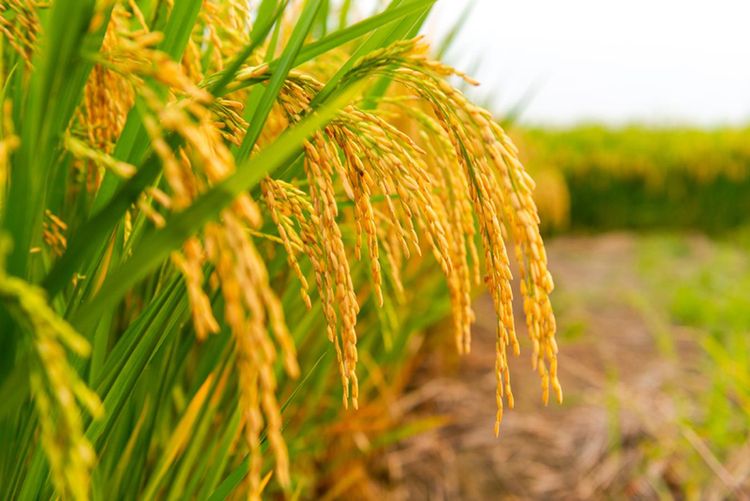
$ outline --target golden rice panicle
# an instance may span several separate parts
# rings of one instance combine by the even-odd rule
[[[407,105],[402,100],[399,104],[401,112],[412,117],[422,127],[420,137],[428,159],[426,164],[430,166],[430,173],[435,190],[441,202],[438,207],[442,212],[441,218],[446,226],[450,240],[451,263],[454,269],[447,277],[451,302],[456,346],[459,353],[466,353],[470,352],[471,336],[471,326],[475,319],[471,303],[472,278],[479,284],[479,262],[474,241],[474,217],[469,197],[469,187],[466,179],[455,166],[460,162],[454,151],[453,145],[435,119],[420,110],[418,106]]]
[[[470,326],[474,319],[474,315],[470,305],[470,284],[472,275],[477,277],[476,248],[466,241],[466,235],[473,236],[473,217],[470,206],[465,202],[467,192],[475,188],[468,185],[462,180],[433,169],[427,178],[442,180],[442,203],[437,205],[429,203],[427,222],[431,219],[440,223],[434,227],[447,227],[452,229],[447,237],[444,230],[437,232],[438,238],[437,245],[433,245],[433,249],[447,249],[437,260],[444,261],[443,268],[448,280],[453,308],[456,343],[460,352],[468,352],[470,344]],[[424,82],[423,74],[425,70],[413,61],[407,61],[402,57],[415,50],[415,42],[408,41],[398,43],[368,56],[354,72],[363,71],[382,71],[397,77],[409,76],[408,85],[418,90],[418,94],[430,95],[419,90]],[[449,114],[441,112],[440,108],[447,100],[439,98],[431,101],[434,113],[439,118],[440,126],[436,128],[441,132],[457,130],[458,120],[451,120]],[[496,224],[493,231],[483,231],[486,249],[498,248],[488,238],[502,242],[501,232]],[[391,65],[405,66],[404,73],[393,74]],[[454,133],[450,138],[449,145],[456,145],[456,151],[461,151]],[[512,316],[505,313],[503,317],[509,325],[512,333]],[[500,271],[502,276],[508,275],[505,281],[509,281],[509,274],[503,272],[499,266],[492,268]],[[419,121],[431,126],[432,120],[428,118]],[[508,282],[503,288],[507,293],[511,289]],[[446,156],[444,151],[436,156],[442,159]],[[496,304],[501,304],[500,297],[496,295]],[[455,158],[451,158],[449,164],[455,165]],[[433,87],[437,87],[437,83],[427,81]],[[470,257],[473,263],[473,270],[469,264]],[[423,52],[425,48],[418,46],[419,51]],[[450,198],[446,197],[445,192],[450,193]],[[417,150],[419,157],[424,154]],[[487,259],[491,264],[495,259]],[[450,146],[447,151],[454,150]],[[452,170],[451,166],[445,170]]]
[[[424,127],[436,122],[453,147],[455,158],[462,167],[459,171],[464,179],[456,179],[449,174],[440,174],[433,168],[432,173],[438,178],[443,177],[442,187],[452,198],[443,197],[443,204],[454,209],[446,209],[447,223],[452,235],[460,231],[466,235],[474,234],[468,229],[470,218],[476,216],[485,256],[485,280],[498,316],[496,373],[497,381],[498,425],[502,415],[503,399],[512,407],[513,403],[507,359],[509,347],[516,355],[519,350],[513,318],[510,266],[505,243],[507,232],[513,237],[521,277],[521,287],[528,330],[533,346],[533,366],[540,372],[543,399],[546,403],[550,384],[559,400],[563,397],[557,377],[556,346],[554,339],[555,323],[549,299],[553,287],[539,230],[539,220],[532,196],[533,183],[518,159],[515,147],[489,113],[471,104],[464,96],[445,81],[445,77],[458,76],[470,83],[476,82],[449,67],[427,58],[427,45],[418,39],[396,43],[366,57],[352,73],[365,72],[386,74],[428,103],[433,119],[411,112]],[[460,346],[464,346],[466,322],[456,320],[456,309],[465,308],[457,294],[465,287],[467,272],[464,268],[469,256],[475,255],[471,247],[461,243],[461,238],[453,237],[452,265],[459,267],[459,276],[448,279],[456,281],[452,287],[455,326]],[[438,157],[446,155],[437,148],[432,148]],[[472,215],[468,216],[466,201],[470,202]],[[463,315],[471,320],[469,312]]]
[[[197,338],[202,341],[210,334],[219,332],[220,327],[213,314],[210,300],[203,289],[204,277],[202,265],[205,261],[204,251],[200,242],[197,238],[190,238],[183,244],[182,253],[176,252],[172,254],[172,261],[181,272],[185,279],[191,308],[190,309]]]
[[[421,225],[436,258],[447,278],[456,313],[454,317],[461,326],[457,332],[466,333],[468,329],[463,314],[467,312],[457,304],[464,295],[458,291],[463,283],[460,278],[463,268],[462,262],[456,260],[454,235],[446,230],[448,222],[445,208],[435,193],[436,183],[432,180],[424,160],[424,153],[408,136],[373,114],[354,109],[347,109],[330,125],[349,165],[348,174],[351,185],[358,183],[367,187],[353,191],[351,197],[364,200],[355,202],[364,209],[355,214],[361,225],[367,228],[371,260],[378,265],[373,270],[376,295],[380,293],[379,245],[375,228],[379,224],[369,203],[371,193],[377,188],[385,198],[387,210],[387,224],[395,230],[395,234],[402,243],[404,252],[409,253],[409,242],[417,253],[421,252],[415,222]],[[463,339],[458,342],[461,352],[466,344]],[[399,200],[398,211],[392,201],[393,197]]]
[[[403,244],[399,232],[394,230],[392,220],[388,217],[376,211],[377,220],[383,224],[378,224],[380,244],[383,250],[387,263],[387,267],[394,289],[395,298],[402,303],[405,299],[404,294],[405,292],[401,275],[401,271],[405,258],[403,250]]]
[[[427,155],[432,179],[441,202],[445,223],[450,237],[452,261],[456,271],[448,278],[452,306],[456,346],[459,353],[469,353],[471,338],[471,326],[474,321],[474,314],[471,304],[472,279],[477,285],[480,281],[480,275],[478,254],[474,240],[476,233],[468,180],[455,165],[461,163],[454,150],[453,145],[436,119],[413,105],[402,102],[393,103],[399,106],[400,112],[412,117],[420,126],[419,136]]]
[[[273,365],[277,357],[277,351],[269,335],[269,326],[277,341],[284,367],[291,377],[297,377],[299,373],[294,345],[281,314],[281,307],[269,284],[264,262],[257,252],[251,240],[243,230],[240,219],[228,210],[223,217],[226,243],[234,256],[235,262],[234,272],[240,287],[243,305],[248,314],[249,324],[248,333],[236,333],[238,352],[238,356],[248,356],[241,350],[249,348],[259,370],[258,377],[260,388],[260,403],[266,423],[266,431],[276,462],[276,470],[281,486],[289,487],[288,456],[281,432],[282,423],[279,406],[276,397],[276,384]],[[248,346],[243,343],[249,340],[252,343]]]
[[[516,150],[510,139],[496,123],[488,121],[497,140],[498,154],[495,161],[502,162],[499,166],[507,169],[506,191],[516,209],[509,217],[516,247],[522,281],[521,288],[529,333],[534,345],[532,360],[542,379],[543,400],[546,404],[550,384],[558,402],[562,402],[563,396],[557,373],[557,345],[555,339],[556,324],[549,297],[554,287],[553,281],[547,266],[547,257],[539,229],[539,218],[533,198],[534,182],[524,169],[517,157]]]
[[[99,64],[116,74],[128,84],[133,92],[140,94],[152,108],[159,108],[164,98],[155,93],[156,84],[162,85],[170,91],[166,97],[189,97],[192,101],[205,103],[210,101],[210,96],[205,90],[201,89],[191,77],[190,68],[172,60],[168,54],[156,48],[163,39],[163,33],[156,31],[149,31],[144,27],[131,21],[131,14],[119,3],[115,6],[105,37],[105,42],[99,55]]]
[[[211,109],[215,116],[214,126],[218,128],[223,138],[236,146],[240,146],[248,126],[247,121],[242,117],[243,103],[234,99],[218,98],[210,104]]]
[[[309,295],[309,285],[297,258],[297,254],[305,250],[305,245],[297,232],[293,218],[297,215],[280,181],[268,178],[261,182],[261,189],[265,203],[273,221],[276,226],[287,256],[287,261],[300,283],[300,295],[308,310],[312,307]],[[303,218],[300,212],[298,217]]]
[[[282,425],[279,406],[276,397],[276,382],[273,368],[278,354],[268,332],[269,322],[281,349],[283,361],[288,373],[296,378],[299,371],[292,341],[281,316],[280,304],[268,284],[268,279],[263,262],[243,228],[238,217],[230,211],[225,211],[222,216],[223,224],[210,224],[206,229],[208,256],[214,264],[225,305],[225,318],[235,341],[240,392],[246,442],[250,450],[250,471],[248,477],[250,499],[260,499],[262,458],[260,437],[265,428],[276,463],[277,476],[281,485],[289,486],[289,464],[287,451],[281,433]]]
[[[362,71],[362,67],[379,68],[389,73],[394,62],[405,67],[394,74],[417,90],[419,95],[429,103],[435,119],[422,119],[445,136],[440,148],[432,149],[454,152],[445,159],[446,153],[437,153],[444,166],[441,172],[426,166],[425,158],[430,158],[411,138],[374,115],[349,106],[315,140],[316,149],[306,149],[306,169],[317,211],[322,221],[331,221],[326,227],[335,228],[336,204],[320,201],[331,200],[333,190],[332,179],[334,172],[339,175],[344,193],[353,201],[357,240],[366,232],[371,260],[375,263],[372,270],[375,295],[379,302],[381,276],[375,217],[371,199],[376,188],[384,194],[392,227],[397,229],[406,253],[411,245],[419,253],[420,247],[415,222],[422,226],[435,255],[447,278],[453,306],[457,348],[466,353],[470,346],[470,327],[474,319],[471,303],[471,278],[477,276],[477,251],[473,244],[475,213],[479,221],[488,270],[486,281],[498,313],[498,395],[512,401],[507,363],[507,345],[518,351],[513,320],[509,262],[505,248],[502,216],[504,207],[499,185],[486,158],[481,135],[476,127],[465,127],[452,107],[458,104],[469,117],[473,111],[464,100],[455,97],[452,88],[436,77],[425,86],[424,73],[440,71],[439,78],[449,72],[442,67],[424,63],[422,55],[405,63],[398,59],[414,48],[415,42],[403,42],[367,57],[352,73]],[[296,121],[319,86],[314,80],[293,74],[281,94],[281,101],[291,121]],[[349,352],[345,341],[344,360],[340,362],[344,374],[345,396],[356,351]],[[332,168],[318,170],[321,154],[331,143],[342,153],[343,164],[335,153],[324,154]],[[446,174],[456,162],[464,166],[463,175]],[[398,199],[398,211],[392,201],[393,197]],[[418,46],[417,54],[422,54],[425,48]],[[329,330],[334,326],[329,313]],[[322,245],[329,245],[325,236]],[[334,249],[327,257],[340,251]],[[325,269],[333,265],[327,261]]]
[[[219,3],[212,1],[205,1],[199,15],[202,22],[196,25],[195,31],[200,31],[199,36],[201,40],[197,41],[195,34],[191,40],[189,45],[193,45],[197,48],[199,44],[206,44],[209,48],[207,70],[210,69],[216,71],[223,69],[226,49],[224,41],[229,39],[229,32],[224,37],[220,33],[222,26],[225,22],[226,18],[225,14],[220,7],[226,2]],[[194,58],[194,63],[199,65],[203,57]],[[186,63],[185,58],[182,63]]]
[[[32,361],[30,384],[40,425],[40,439],[49,463],[53,485],[64,498],[88,499],[92,468],[95,462],[94,450],[84,434],[81,413],[81,406],[96,419],[102,414],[102,406],[97,395],[85,385],[68,361],[66,348],[79,356],[88,356],[90,349],[88,342],[82,337],[49,306],[43,290],[22,280],[5,274],[5,257],[9,248],[7,239],[0,238],[0,296],[5,297],[9,312],[31,337],[35,355]]]
[[[350,401],[355,409],[358,405],[358,383],[356,375],[357,353],[356,347],[357,337],[355,328],[359,306],[352,281],[346,250],[337,220],[339,214],[335,195],[334,174],[342,175],[344,171],[336,146],[330,139],[330,127],[317,134],[304,145],[305,156],[304,167],[309,186],[309,203],[298,193],[294,198],[297,208],[295,214],[298,223],[303,227],[302,238],[305,244],[305,251],[312,264],[327,326],[328,339],[334,344],[343,390],[343,403],[347,408]],[[307,76],[294,71],[280,92],[279,101],[287,120],[291,122],[299,120],[317,91],[322,88],[322,84]],[[302,215],[302,205],[308,206],[310,227]],[[352,189],[347,185],[350,195]]]
[[[273,218],[279,216],[277,226],[281,235],[283,245],[292,249],[291,252],[295,254],[297,246],[308,258],[312,266],[321,300],[323,313],[326,321],[328,338],[334,345],[344,392],[344,405],[348,403],[349,379],[337,330],[338,321],[336,293],[336,270],[330,267],[323,241],[324,237],[319,230],[321,222],[307,194],[290,184],[283,181],[268,178],[264,182],[263,190],[273,194],[273,198],[266,197],[266,203]],[[303,300],[308,301],[305,277],[299,276],[303,289]],[[299,231],[298,234],[292,225],[293,220]]]
[[[521,286],[528,332],[533,344],[532,362],[541,375],[543,401],[547,403],[550,384],[558,401],[562,402],[562,391],[557,375],[557,346],[554,338],[556,323],[549,298],[554,286],[547,265],[547,258],[539,227],[540,222],[533,196],[534,183],[519,161],[516,148],[502,129],[485,110],[474,108],[472,115],[482,131],[487,152],[496,169],[496,173],[501,179],[501,186],[505,200],[505,219],[513,237],[520,272]]]
[[[333,282],[325,286],[332,286],[335,291],[335,303],[340,313],[340,348],[335,324],[329,324],[329,340],[335,341],[344,388],[344,405],[348,406],[350,400],[354,408],[358,408],[358,382],[356,374],[357,354],[357,335],[355,329],[359,307],[351,276],[349,264],[340,228],[337,223],[338,209],[333,181],[333,175],[336,170],[335,164],[339,162],[338,154],[321,133],[317,133],[304,147],[305,155],[304,167],[310,186],[310,196],[315,212],[320,220],[321,244],[324,250],[323,266],[330,274]]]
[[[456,152],[465,177],[468,181],[467,192],[479,225],[479,231],[484,247],[486,273],[485,282],[492,298],[494,307],[498,316],[497,331],[497,355],[496,372],[498,380],[498,399],[501,405],[503,394],[512,408],[513,399],[510,385],[507,358],[507,347],[511,346],[516,353],[518,349],[512,309],[511,272],[505,244],[503,224],[497,216],[503,212],[503,201],[498,198],[499,187],[482,152],[482,144],[471,131],[464,128],[462,118],[452,114],[451,110],[459,103],[450,101],[450,95],[444,95],[439,88],[429,90],[438,94],[429,94],[435,115],[445,128]],[[462,262],[466,261],[466,257],[462,257]]]
[[[334,174],[338,174],[345,195],[354,202],[354,219],[356,231],[355,257],[360,258],[361,237],[365,234],[370,263],[374,296],[377,304],[382,304],[382,275],[378,237],[378,222],[371,198],[378,189],[385,197],[390,218],[388,223],[396,232],[403,246],[403,252],[408,253],[410,243],[416,252],[421,252],[415,222],[423,224],[429,242],[446,275],[451,276],[452,272],[450,245],[443,223],[444,211],[433,193],[427,168],[424,164],[421,151],[410,138],[375,115],[348,106],[316,139],[316,150],[306,149],[308,178],[325,176],[317,182],[310,180],[312,201],[332,200]],[[323,266],[335,277],[334,284],[346,284],[352,299],[350,305],[337,300],[339,312],[344,320],[342,334],[343,358],[340,362],[347,399],[347,385],[355,380],[354,366],[356,362],[356,333],[347,327],[346,318],[356,319],[356,304],[348,272],[342,273],[331,259],[327,259]],[[294,121],[321,85],[312,79],[294,74],[286,84],[281,96],[281,101],[290,120]],[[329,221],[334,225],[338,210],[333,202],[316,204],[316,211],[321,221]],[[336,316],[329,311],[327,317],[330,336],[340,351],[335,333]],[[340,255],[342,261],[346,259],[342,244],[334,245],[333,253],[328,250],[327,255]],[[328,169],[317,169],[321,157],[327,159]],[[339,228],[332,226],[333,237],[338,240]],[[323,246],[331,246],[325,234],[321,240]],[[398,210],[391,199],[395,197],[399,200]],[[342,297],[338,289],[335,298]],[[326,302],[325,292],[320,292]]]
[[[246,441],[251,453],[251,466],[249,480],[251,499],[260,499],[262,455],[260,448],[260,434],[265,428],[275,459],[277,476],[282,486],[289,486],[287,451],[281,435],[281,421],[273,366],[277,358],[277,350],[271,337],[272,333],[280,350],[283,364],[290,375],[296,377],[299,372],[293,342],[284,322],[281,305],[269,285],[265,266],[252,243],[250,232],[260,224],[260,210],[248,194],[242,194],[221,215],[221,224],[213,224],[206,231],[206,252],[189,240],[176,260],[187,281],[197,336],[203,337],[217,328],[210,307],[210,301],[202,287],[201,271],[206,263],[214,264],[225,306],[225,319],[233,335],[238,359],[237,366]],[[200,98],[188,97],[180,103],[169,104],[157,111],[159,120],[145,116],[144,124],[152,137],[155,151],[163,159],[165,178],[171,190],[171,207],[177,210],[190,204],[195,197],[209,186],[219,182],[235,170],[234,160],[219,129],[215,127],[215,116],[202,104]],[[163,129],[176,132],[186,143],[176,154],[164,138]]]
[[[203,47],[210,48],[210,52],[195,60],[196,66],[202,66],[203,73],[215,73],[225,68],[226,62],[236,55],[247,43],[247,35],[252,27],[252,17],[253,3],[242,0],[205,0],[199,13],[199,20],[194,29],[190,44],[196,47]]]
[[[383,305],[382,278],[379,256],[379,248],[377,238],[377,229],[371,200],[373,184],[359,157],[348,147],[348,143],[339,139],[338,143],[345,157],[345,162],[335,164],[341,169],[339,173],[346,194],[354,203],[356,231],[355,255],[357,259],[361,258],[362,233],[366,234],[366,244],[370,260],[370,268],[372,277],[373,289],[378,307]]]
[[[43,229],[42,238],[45,243],[55,254],[59,256],[63,254],[67,246],[67,240],[64,234],[67,230],[67,224],[58,217],[48,210],[45,210],[45,219],[43,222]]]
[[[94,66],[84,89],[84,97],[80,120],[85,127],[87,143],[94,150],[100,151],[104,154],[111,154],[125,124],[126,117],[134,102],[134,91],[126,76],[119,74],[105,64],[99,63]],[[120,33],[127,29],[130,20],[127,12],[120,4],[113,9],[102,44],[102,51],[106,53],[116,50],[119,40]]]
[[[41,3],[34,0],[5,0],[0,5],[0,32],[13,50],[21,57],[27,70],[31,68],[33,55],[37,45],[37,41],[40,30],[40,24],[37,10]]]
[[[215,266],[215,272],[221,284],[221,290],[224,301],[224,320],[233,334],[237,355],[237,374],[240,393],[240,405],[242,409],[245,440],[250,451],[250,461],[248,477],[250,499],[259,499],[260,481],[262,462],[260,451],[260,435],[263,425],[263,416],[260,406],[259,383],[259,372],[261,368],[256,359],[265,354],[259,348],[253,349],[252,344],[257,336],[251,329],[242,301],[241,287],[235,275],[235,257],[228,247],[224,230],[221,226],[212,224],[206,227],[205,232],[208,254]]]

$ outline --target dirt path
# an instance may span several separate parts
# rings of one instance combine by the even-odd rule
[[[669,393],[694,356],[696,349],[688,340],[691,334],[670,329],[681,364],[666,362],[657,345],[662,320],[642,294],[637,261],[636,239],[623,233],[594,237],[559,238],[548,243],[549,259],[558,289],[552,300],[557,310],[561,337],[560,376],[565,392],[565,404],[543,407],[540,402],[538,378],[530,369],[528,342],[522,345],[522,355],[511,366],[516,409],[506,412],[499,441],[491,434],[494,420],[494,316],[489,298],[481,298],[476,305],[477,320],[471,354],[459,360],[450,353],[429,357],[419,374],[416,395],[410,396],[426,410],[451,416],[451,425],[408,441],[385,456],[386,467],[393,480],[393,498],[406,499],[580,499],[623,498],[651,499],[670,492],[674,474],[670,461],[648,459],[648,444],[664,434],[673,434],[675,411]],[[689,242],[693,254],[699,254],[708,243],[698,238]],[[517,325],[523,325],[522,316],[517,313]]]

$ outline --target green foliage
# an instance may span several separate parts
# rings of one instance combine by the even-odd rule
[[[562,198],[570,203],[568,220],[573,229],[586,230],[672,228],[693,229],[717,232],[736,227],[747,221],[750,205],[750,128],[729,128],[712,130],[632,127],[613,129],[596,126],[582,126],[566,130],[544,129],[519,129],[515,135],[527,167],[542,180],[545,172],[553,171],[561,173],[565,184],[543,192],[539,197]],[[568,191],[563,196],[554,190]],[[542,213],[546,203],[541,200]]]
[[[723,240],[689,248],[681,237],[653,237],[645,239],[640,248],[639,256],[643,273],[649,288],[649,311],[661,318],[670,346],[660,343],[665,358],[675,364],[680,356],[682,363],[691,371],[682,378],[683,384],[673,389],[671,395],[678,413],[681,436],[675,446],[667,441],[654,446],[659,455],[676,455],[690,473],[684,480],[686,490],[698,493],[709,487],[714,478],[721,478],[723,464],[735,464],[742,452],[750,431],[750,312],[747,290],[750,285],[750,246],[744,233],[733,232]],[[677,346],[677,330],[688,328],[689,339],[698,349],[696,360]],[[696,258],[695,252],[701,252],[700,259]]]

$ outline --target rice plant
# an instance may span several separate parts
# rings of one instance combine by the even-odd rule
[[[2,100],[0,143],[0,333],[0,436],[0,496],[4,499],[117,499],[261,497],[265,492],[312,496],[285,429],[306,422],[319,423],[317,397],[337,391],[340,408],[366,406],[370,386],[360,380],[362,350],[385,367],[407,350],[406,339],[443,311],[428,304],[447,298],[458,352],[470,350],[473,286],[484,281],[497,313],[497,434],[504,405],[514,406],[506,357],[520,350],[514,327],[507,241],[513,240],[533,357],[546,403],[550,389],[562,400],[556,365],[555,323],[549,300],[552,286],[532,195],[533,183],[518,160],[515,146],[489,113],[468,101],[450,82],[471,78],[431,58],[428,44],[416,34],[435,0],[396,0],[369,17],[357,17],[349,1],[338,8],[326,0],[245,2],[238,0],[6,0],[0,5]],[[339,383],[330,387],[323,367],[336,372]],[[424,290],[437,272],[445,285]]]

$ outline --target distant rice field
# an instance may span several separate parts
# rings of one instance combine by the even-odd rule
[[[737,227],[747,222],[750,211],[750,200],[746,195],[750,189],[750,128],[734,128],[708,130],[677,128],[655,128],[637,127],[611,129],[599,126],[582,126],[566,130],[516,129],[513,134],[520,147],[522,159],[534,175],[538,186],[536,196],[547,229],[605,230],[612,229],[697,229],[714,233]]]

